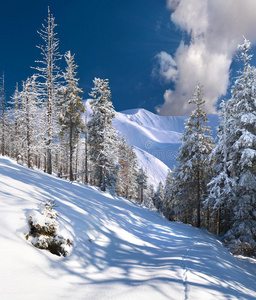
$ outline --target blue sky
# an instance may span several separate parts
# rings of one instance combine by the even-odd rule
[[[49,5],[58,26],[56,30],[60,41],[60,52],[64,53],[68,50],[76,54],[76,61],[79,66],[78,73],[80,84],[84,91],[83,97],[87,98],[93,85],[92,81],[94,77],[106,78],[110,79],[110,84],[114,106],[119,111],[132,108],[142,107],[155,112],[154,107],[162,103],[164,91],[170,84],[162,82],[151,74],[153,67],[156,62],[155,55],[164,49],[173,53],[180,41],[180,33],[170,21],[170,13],[166,8],[166,0],[146,0],[134,1],[106,0],[80,1],[61,0],[47,1],[43,0],[37,1],[2,0],[0,8],[1,43],[0,54],[0,69],[5,71],[6,89],[8,97],[14,92],[16,81],[21,86],[22,81],[34,72],[29,67],[37,65],[33,62],[40,58],[40,50],[35,47],[42,42],[37,32],[47,15],[47,6]]]
[[[159,115],[188,115],[192,108],[187,104],[197,81],[203,84],[206,102],[205,107],[207,113],[214,113],[219,100],[228,96],[227,92],[240,64],[234,60],[238,43],[243,43],[243,35],[256,44],[256,0],[250,0],[181,0],[59,0],[41,0],[37,1],[1,0],[0,9],[0,38],[1,42],[0,53],[0,67],[5,73],[7,97],[13,94],[17,81],[22,86],[22,81],[34,73],[30,66],[36,66],[35,60],[40,59],[40,50],[35,47],[43,42],[37,33],[47,16],[47,9],[49,5],[58,25],[57,30],[62,54],[69,50],[76,55],[76,62],[79,66],[78,73],[80,84],[84,91],[83,98],[88,98],[88,94],[93,86],[93,77],[109,78],[112,95],[112,100],[117,111],[141,107],[154,112],[156,107]],[[66,67],[63,61],[62,68]]]

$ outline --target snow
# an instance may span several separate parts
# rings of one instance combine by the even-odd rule
[[[169,169],[165,164],[155,157],[147,152],[139,148],[135,147],[134,146],[134,151],[137,157],[138,166],[144,170],[148,177],[147,180],[147,184],[148,186],[153,185],[154,189],[155,187],[156,189],[161,181],[164,186],[166,180]]]
[[[180,139],[184,130],[185,122],[188,117],[173,117],[159,116],[144,109],[133,109],[116,113],[115,119],[113,121],[113,126],[119,131],[120,135],[124,135],[127,139],[130,145],[135,146],[135,154],[148,152],[147,154],[138,156],[138,164],[143,167],[145,161],[145,155],[147,155],[146,163],[147,175],[151,178],[156,178],[150,181],[156,189],[160,181],[164,182],[169,169],[173,169],[176,164],[176,159],[181,142]],[[216,135],[216,128],[218,124],[218,115],[209,115],[208,117],[214,138]],[[159,177],[155,173],[157,161],[159,165],[157,169],[162,171],[160,172],[165,175]]]
[[[30,170],[6,158],[0,157],[0,296],[1,300],[35,299],[39,300],[78,299],[96,300],[101,299],[145,299],[149,300],[174,299],[204,300],[219,299],[256,299],[256,260],[233,257],[215,236],[187,225],[167,221],[158,214],[148,210],[123,198],[114,198],[110,194],[100,192],[97,188],[87,187],[82,184],[69,182],[34,170]],[[56,200],[56,209],[60,215],[58,221],[63,229],[71,236],[74,246],[70,255],[64,258],[34,247],[24,238],[29,229],[26,220],[30,210],[36,210],[41,202],[50,199]]]
[[[178,154],[178,150],[181,144],[180,139],[184,130],[185,122],[188,117],[186,116],[177,117],[159,116],[144,109],[139,108],[120,112],[116,112],[115,118],[112,120],[114,126],[118,131],[120,136],[125,136],[130,145],[133,146],[137,156],[139,168],[140,167],[147,170],[148,183],[153,185],[156,190],[160,181],[164,183],[170,169],[172,170],[176,164],[176,158]],[[218,125],[218,115],[213,114],[208,116],[209,124],[213,132],[213,137],[216,137],[216,129]],[[89,115],[92,111],[90,105],[90,98],[85,103],[88,119],[90,119]]]

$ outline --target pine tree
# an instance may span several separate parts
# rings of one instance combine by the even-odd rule
[[[145,172],[141,167],[138,172],[137,178],[138,188],[138,202],[142,204],[144,203],[144,191],[147,187],[147,178],[148,178]]]
[[[5,142],[6,134],[6,103],[5,87],[5,83],[4,72],[2,77],[1,92],[1,153],[3,157],[5,154],[5,150],[6,140]]]
[[[14,156],[18,162],[18,158],[21,153],[22,143],[22,137],[21,126],[22,128],[21,119],[20,107],[21,101],[21,95],[19,91],[18,84],[17,82],[16,87],[14,94],[12,98],[13,102],[12,101],[13,107],[13,126],[13,133],[12,146],[14,150]]]
[[[90,121],[88,123],[88,141],[90,148],[90,156],[94,166],[94,172],[93,176],[96,184],[101,187],[101,191],[105,191],[108,187],[114,194],[116,181],[116,176],[118,169],[118,148],[119,138],[117,133],[112,124],[112,120],[115,116],[115,112],[111,100],[111,93],[108,79],[94,78],[94,87],[89,95],[94,98],[91,102],[92,112]]]
[[[143,195],[143,201],[145,206],[150,209],[155,209],[154,203],[153,202],[155,194],[154,186],[151,183],[149,186],[148,184],[144,190]]]
[[[204,103],[203,96],[202,86],[197,83],[192,99],[188,102],[191,104],[195,104],[196,108],[186,122],[185,129],[182,138],[182,142],[177,159],[178,165],[174,172],[174,176],[176,184],[174,200],[176,219],[199,227],[201,226],[201,215],[202,209],[201,204],[204,199],[206,190],[206,186],[209,180],[208,173],[210,166],[209,156],[213,147],[212,143],[212,139],[210,135],[211,131],[209,127],[205,125],[208,121],[206,115],[202,109]]]
[[[163,212],[164,196],[164,187],[162,183],[163,182],[159,182],[156,192],[153,199],[154,205],[158,212],[162,213]]]
[[[89,162],[88,139],[88,119],[86,105],[85,108],[85,128],[84,145],[84,184],[86,184],[86,186],[89,182]]]
[[[122,138],[119,145],[119,167],[117,177],[117,194],[126,198],[135,200],[136,181],[137,177],[137,158],[131,146],[129,146],[127,141],[123,136]]]
[[[204,203],[205,207],[211,211],[211,215],[213,216],[213,221],[217,224],[213,227],[207,229],[217,234],[227,231],[230,227],[230,218],[232,214],[233,201],[235,183],[234,179],[230,177],[227,166],[228,162],[228,147],[229,145],[228,136],[230,133],[231,128],[228,128],[228,120],[229,116],[227,104],[224,100],[221,104],[220,119],[220,124],[218,128],[217,135],[217,141],[211,155],[213,162],[212,170],[214,175],[208,185],[208,196]]]
[[[77,144],[80,133],[84,131],[84,126],[82,118],[82,114],[85,110],[82,100],[82,98],[78,95],[82,93],[82,89],[78,87],[78,80],[76,77],[77,71],[76,73],[77,66],[74,61],[74,56],[71,55],[69,50],[65,55],[65,59],[67,64],[66,71],[63,76],[66,82],[66,85],[62,87],[59,91],[60,96],[59,105],[60,108],[58,117],[61,128],[61,135],[66,134],[68,139],[69,149],[69,169],[70,181],[73,181],[73,156],[75,147]]]
[[[172,221],[174,220],[174,210],[173,201],[174,195],[175,182],[173,178],[173,175],[171,171],[169,171],[165,182],[164,191],[164,195],[162,211],[164,216],[169,220]]]
[[[234,191],[236,195],[229,200],[233,203],[234,218],[231,220],[232,227],[225,237],[226,242],[230,245],[231,252],[238,254],[256,254],[256,104],[255,81],[256,76],[255,68],[250,65],[250,61],[252,57],[249,53],[251,46],[250,42],[244,38],[244,43],[237,48],[241,51],[240,58],[243,62],[244,67],[243,71],[239,71],[240,75],[236,80],[232,90],[232,96],[228,103],[228,108],[230,112],[228,123],[229,128],[232,128],[228,135],[228,172],[235,182]]]
[[[45,141],[46,153],[46,172],[52,175],[52,154],[54,139],[54,122],[56,115],[56,111],[55,107],[56,103],[56,98],[58,87],[58,81],[60,78],[59,68],[56,63],[62,58],[58,51],[59,45],[59,41],[56,35],[55,29],[57,25],[55,23],[55,19],[51,13],[48,6],[48,17],[46,21],[46,25],[42,24],[42,29],[38,33],[43,40],[45,45],[36,46],[41,50],[42,60],[40,61],[36,61],[36,63],[42,64],[42,67],[39,66],[35,68],[38,72],[38,77],[41,78],[41,90],[42,94],[41,96],[45,101],[46,127],[46,137]]]
[[[39,128],[40,126],[40,121],[38,109],[39,109],[39,99],[36,87],[36,76],[34,75],[25,81],[27,82],[23,82],[23,90],[21,93],[21,104],[20,121],[22,122],[22,126],[21,130],[23,131],[24,135],[24,139],[23,148],[25,145],[26,151],[27,164],[29,168],[32,168],[34,164],[34,156],[38,148],[38,139],[40,132]]]

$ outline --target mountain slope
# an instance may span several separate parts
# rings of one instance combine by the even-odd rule
[[[0,158],[0,294],[1,300],[46,299],[85,299],[89,300],[106,299],[197,299],[256,299],[255,283],[256,277],[255,261],[242,261],[232,257],[214,236],[202,231],[183,224],[169,222],[156,213],[147,210],[123,198],[114,198],[93,188],[59,179],[35,170],[30,170],[5,158]],[[49,199],[55,199],[60,213],[59,221],[63,229],[72,239],[75,245],[71,255],[65,258],[60,258],[45,251],[34,248],[24,237],[27,232],[26,217],[31,209],[36,209],[40,202]]]
[[[184,130],[184,126],[185,122],[188,117],[168,117],[156,115],[144,109],[135,109],[117,113],[115,119],[113,120],[113,124],[120,134],[125,136],[130,144],[140,150],[140,154],[144,152],[143,156],[139,155],[138,159],[139,165],[142,166],[145,162],[144,157],[147,156],[147,162],[145,168],[147,171],[149,178],[149,183],[154,185],[156,187],[161,180],[164,184],[168,171],[168,168],[172,169],[176,164],[176,159],[180,145],[181,145],[180,139]],[[218,125],[218,115],[209,115],[208,117],[210,126],[213,132],[213,136],[216,136],[216,128]],[[157,160],[160,161],[157,169],[155,168]],[[163,175],[158,176],[158,172]],[[153,180],[150,178],[156,178]]]

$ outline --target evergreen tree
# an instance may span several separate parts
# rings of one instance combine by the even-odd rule
[[[54,130],[56,126],[54,126],[54,122],[56,118],[56,99],[57,91],[59,86],[58,81],[60,78],[59,68],[56,63],[56,62],[62,58],[58,51],[59,45],[59,40],[56,36],[55,27],[57,26],[55,23],[55,19],[51,13],[48,6],[48,17],[46,21],[46,24],[42,24],[42,29],[38,32],[40,36],[44,41],[44,45],[36,46],[41,50],[42,60],[36,62],[42,65],[42,67],[39,66],[35,68],[38,72],[38,77],[41,78],[41,97],[44,98],[45,107],[44,111],[46,116],[46,135],[45,139],[46,157],[46,164],[45,168],[47,173],[52,174],[52,151],[54,147]]]
[[[147,187],[147,178],[148,178],[145,172],[141,167],[138,172],[137,178],[138,188],[138,202],[142,204],[144,203],[144,191]]]
[[[163,182],[159,182],[159,184],[156,191],[155,195],[153,199],[154,205],[158,212],[162,213],[163,211],[163,206],[164,202],[163,204],[164,198],[164,187],[162,183]]]
[[[89,95],[94,98],[91,102],[92,112],[90,121],[88,123],[88,141],[90,148],[90,153],[91,159],[94,165],[94,172],[93,176],[96,184],[101,187],[102,192],[108,187],[114,194],[116,182],[116,176],[118,169],[118,148],[119,138],[117,133],[112,124],[112,120],[115,115],[115,113],[111,99],[111,93],[108,79],[94,78],[94,87]]]
[[[39,117],[38,108],[39,100],[36,88],[36,76],[34,75],[25,81],[27,82],[23,82],[23,90],[21,93],[21,106],[20,121],[22,122],[22,126],[21,130],[23,131],[24,135],[24,139],[23,148],[25,145],[27,162],[28,168],[32,168],[34,164],[34,156],[38,148],[38,137],[40,133],[39,129],[40,125],[40,121]]]
[[[201,204],[204,199],[206,191],[206,187],[209,179],[208,173],[210,168],[210,163],[209,156],[213,147],[212,143],[212,139],[210,135],[211,131],[209,126],[204,125],[208,122],[206,114],[205,114],[202,109],[204,102],[203,97],[203,93],[201,85],[197,83],[192,99],[188,102],[191,104],[195,104],[196,108],[188,119],[185,128],[182,138],[182,142],[177,159],[178,165],[174,172],[174,174],[176,185],[174,193],[175,211],[176,219],[199,227],[201,226],[201,213],[202,211]]]
[[[155,194],[154,186],[151,183],[148,187],[148,184],[145,190],[144,191],[143,196],[144,200],[143,198],[144,204],[145,206],[150,209],[154,209],[155,207],[153,202]]]
[[[137,158],[131,146],[128,145],[127,140],[123,137],[120,142],[119,147],[119,166],[117,178],[117,194],[126,198],[135,200],[136,183],[137,175]]]
[[[164,216],[169,220],[173,221],[174,219],[174,215],[173,196],[174,198],[173,193],[175,185],[175,181],[174,181],[172,172],[170,171],[169,171],[165,182],[164,191],[164,195],[162,211]]]
[[[255,68],[250,65],[250,61],[252,57],[249,53],[251,46],[250,42],[244,38],[244,43],[237,48],[242,52],[240,58],[243,62],[244,67],[243,71],[239,71],[240,75],[236,80],[232,90],[232,96],[228,103],[228,108],[230,112],[228,120],[229,128],[232,128],[228,135],[228,171],[235,182],[234,192],[235,196],[231,198],[233,205],[233,209],[234,215],[232,221],[232,227],[225,237],[226,241],[230,246],[231,252],[238,254],[256,254],[256,104],[255,81]]]
[[[204,203],[205,207],[210,210],[213,217],[212,221],[214,221],[214,227],[208,227],[208,230],[212,231],[217,234],[219,234],[222,232],[226,232],[230,227],[230,220],[232,213],[233,201],[235,183],[234,179],[230,177],[227,167],[228,161],[228,136],[232,129],[228,128],[228,120],[229,116],[227,104],[224,100],[221,104],[220,119],[220,124],[217,131],[217,141],[211,155],[213,162],[214,162],[212,167],[214,176],[213,177],[208,185],[208,196]]]
[[[66,134],[68,140],[69,148],[69,169],[70,181],[73,181],[73,157],[75,146],[77,145],[79,136],[82,131],[84,131],[84,126],[82,118],[82,114],[85,110],[81,97],[78,95],[82,93],[82,89],[78,87],[78,80],[76,77],[77,71],[76,73],[77,66],[74,61],[74,56],[71,55],[69,50],[65,55],[65,59],[67,64],[66,71],[63,76],[66,82],[65,86],[61,88],[59,92],[60,96],[59,104],[60,108],[58,117],[61,128],[61,135]]]
[[[22,143],[22,136],[21,127],[22,129],[21,118],[20,108],[21,102],[21,95],[18,88],[18,84],[17,82],[16,87],[14,94],[12,98],[13,110],[13,132],[12,136],[13,136],[12,142],[12,146],[14,150],[14,156],[18,162],[18,157],[21,153]]]
[[[5,142],[6,134],[6,103],[5,86],[5,82],[4,73],[2,77],[1,92],[1,153],[4,157],[5,153],[5,152],[6,140]]]

